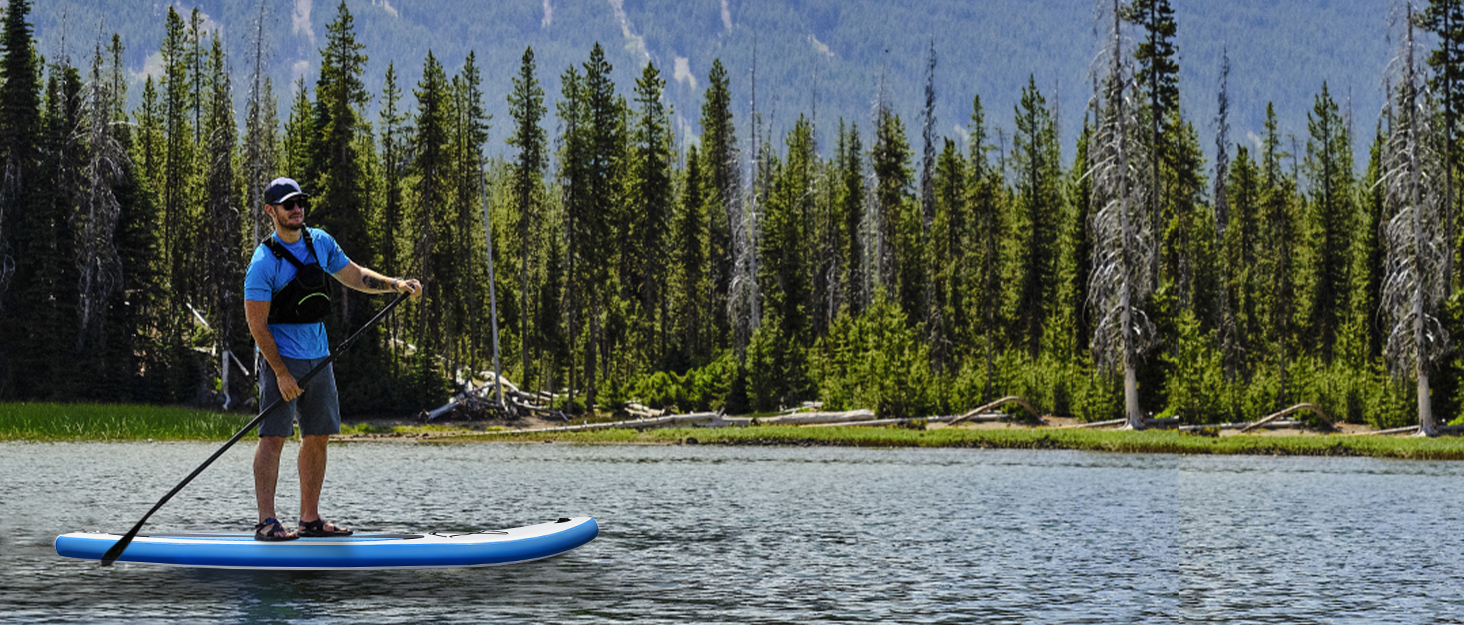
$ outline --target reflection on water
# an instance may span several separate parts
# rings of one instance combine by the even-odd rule
[[[315,623],[642,622],[1163,623],[1415,623],[1464,622],[1460,551],[1444,540],[1464,517],[1464,464],[1347,459],[1111,455],[1053,451],[914,450],[471,444],[340,444],[332,447],[324,513],[366,533],[517,527],[563,516],[594,515],[602,526],[599,539],[567,555],[533,563],[480,569],[349,572],[246,572],[117,565],[111,568],[56,557],[50,543],[58,533],[87,529],[123,530],[217,447],[212,444],[7,444],[0,453],[0,622],[308,622]],[[234,448],[151,519],[150,529],[244,531],[253,525],[250,445]],[[280,510],[295,509],[293,463],[284,462]]]

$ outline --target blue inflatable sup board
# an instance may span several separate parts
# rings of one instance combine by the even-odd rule
[[[423,534],[359,534],[347,537],[309,538],[277,542],[255,541],[252,533],[155,533],[136,536],[116,562],[185,567],[278,570],[320,570],[476,567],[519,563],[551,557],[574,549],[595,539],[599,530],[597,522],[588,516],[516,528],[470,532],[434,532]],[[59,536],[53,544],[59,556],[96,561],[123,536],[105,533],[76,532]]]

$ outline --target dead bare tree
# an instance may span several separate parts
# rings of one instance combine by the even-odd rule
[[[71,225],[76,235],[76,259],[78,271],[78,313],[80,326],[77,345],[79,351],[103,335],[108,301],[122,283],[122,266],[114,238],[122,206],[113,192],[114,186],[122,177],[128,154],[116,137],[113,126],[116,94],[112,81],[103,76],[102,40],[99,35],[90,71],[90,82],[85,94],[83,124],[76,131],[85,136],[90,154],[82,173],[84,180],[83,202],[71,216]]]
[[[254,36],[254,59],[246,107],[245,170],[251,228],[251,250],[258,245],[262,236],[267,236],[273,226],[263,212],[262,195],[266,181],[270,179],[275,168],[275,151],[273,147],[275,136],[275,105],[270,81],[265,70],[266,52],[264,31],[267,0],[261,0]]]
[[[1225,250],[1226,231],[1229,225],[1228,184],[1230,158],[1229,153],[1229,124],[1228,80],[1230,65],[1228,46],[1222,48],[1220,83],[1217,96],[1215,177],[1213,195],[1216,231],[1215,240],[1216,249]],[[1225,262],[1226,272],[1222,272],[1220,287],[1218,291],[1220,314],[1220,333],[1225,375],[1227,381],[1234,381],[1237,375],[1244,347],[1239,341],[1236,317],[1230,302],[1230,281],[1232,277],[1227,272],[1237,270],[1230,262]]]
[[[1436,436],[1440,431],[1431,409],[1429,376],[1432,365],[1449,350],[1449,335],[1435,315],[1449,288],[1448,259],[1450,249],[1442,222],[1446,189],[1440,133],[1432,126],[1438,104],[1432,97],[1415,62],[1415,44],[1411,2],[1407,4],[1403,47],[1393,64],[1399,75],[1398,87],[1390,94],[1396,114],[1382,155],[1384,193],[1390,218],[1382,230],[1387,252],[1381,302],[1382,311],[1393,325],[1383,354],[1394,380],[1416,377],[1419,430],[1421,435]]]
[[[1146,176],[1144,145],[1134,135],[1139,123],[1137,106],[1126,98],[1133,93],[1132,74],[1124,63],[1118,6],[1115,0],[1111,44],[1107,51],[1108,63],[1099,122],[1089,151],[1091,183],[1093,254],[1088,304],[1097,314],[1091,346],[1098,370],[1111,375],[1118,368],[1123,369],[1124,407],[1128,428],[1141,429],[1146,426],[1146,417],[1139,407],[1136,370],[1138,357],[1156,342],[1155,327],[1139,305],[1152,290],[1157,246],[1148,209],[1154,181]]]
[[[727,305],[735,352],[739,362],[743,361],[747,347],[760,319],[760,296],[757,283],[757,239],[759,220],[758,210],[761,190],[765,187],[759,184],[759,176],[764,168],[760,167],[766,146],[759,147],[759,128],[761,120],[756,101],[756,45],[751,69],[750,132],[750,192],[747,201],[741,205],[746,209],[729,215],[733,263]]]

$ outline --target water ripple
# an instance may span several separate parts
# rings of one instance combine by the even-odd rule
[[[87,529],[123,530],[216,447],[208,443],[3,443],[0,451],[0,623],[97,622],[401,623],[558,622],[717,623],[889,622],[916,623],[1464,623],[1460,553],[1443,540],[1464,516],[1464,463],[1403,462],[1360,458],[1199,457],[1046,451],[471,444],[346,444],[333,446],[324,506],[326,515],[365,531],[400,532],[516,526],[562,516],[594,515],[603,527],[599,539],[562,557],[510,567],[429,571],[304,573],[193,570],[120,565],[110,568],[57,558],[50,543],[59,533]],[[251,448],[245,441],[211,468],[150,520],[152,530],[245,530],[252,524]],[[293,462],[283,462],[280,510],[295,509]]]

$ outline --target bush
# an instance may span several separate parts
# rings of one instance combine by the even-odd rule
[[[738,375],[738,369],[734,353],[727,349],[717,359],[703,367],[687,371],[684,375],[660,371],[638,377],[631,386],[631,396],[648,406],[657,408],[676,407],[683,411],[702,412],[725,408]]]
[[[909,326],[900,307],[881,293],[863,315],[856,319],[841,315],[815,348],[810,358],[812,371],[825,407],[835,410],[871,407],[881,418],[903,418],[927,416],[936,408],[935,377],[931,372],[928,345],[921,340],[922,326]]]

